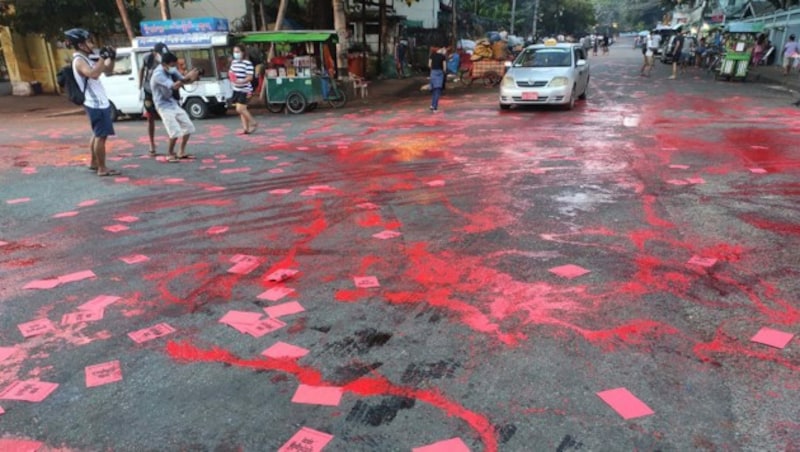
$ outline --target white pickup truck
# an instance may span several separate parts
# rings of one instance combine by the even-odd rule
[[[203,74],[197,82],[187,85],[180,90],[180,103],[192,119],[203,119],[212,114],[223,115],[228,109],[228,101],[232,96],[232,87],[227,75],[230,54],[229,35],[225,33],[194,33],[172,36],[137,37],[133,40],[133,47],[118,48],[113,74],[109,76],[102,75],[100,79],[112,104],[115,121],[120,114],[137,116],[144,113],[143,97],[141,93],[139,77],[144,58],[157,42],[164,42],[172,53],[176,54],[185,69],[200,68]]]

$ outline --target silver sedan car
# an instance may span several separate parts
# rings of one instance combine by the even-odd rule
[[[562,105],[569,109],[573,108],[577,98],[586,99],[590,74],[589,64],[582,46],[578,44],[566,43],[557,43],[552,41],[527,47],[510,65],[502,81],[500,89],[499,104],[501,109],[508,109],[513,105]]]

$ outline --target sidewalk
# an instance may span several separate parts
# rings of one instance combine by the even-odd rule
[[[65,95],[44,94],[35,96],[0,96],[0,118],[12,115],[35,118],[54,117],[84,114],[83,108],[72,105]],[[393,79],[370,81],[368,88],[368,95],[362,99],[348,85],[348,107],[380,104],[386,100],[407,97],[413,93],[418,92],[420,87],[428,82],[424,76],[418,76],[402,79]],[[260,110],[265,108],[260,102],[254,102],[253,109]]]
[[[782,75],[782,67],[774,65],[772,66],[751,66],[748,71],[747,81],[768,84],[781,85],[800,94],[800,75],[795,71],[788,76]]]

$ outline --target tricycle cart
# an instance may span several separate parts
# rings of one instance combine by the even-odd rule
[[[719,73],[715,75],[716,80],[723,78],[729,80],[734,79],[745,80],[747,75],[751,54],[750,52],[742,52],[728,51],[725,54],[721,63]]]
[[[266,70],[265,82],[266,96],[265,102],[269,111],[277,113],[285,108],[288,113],[298,114],[312,110],[325,101],[335,108],[344,106],[347,100],[344,91],[337,86],[335,79],[336,71],[333,46],[337,41],[337,33],[331,30],[303,31],[282,31],[246,33],[240,42],[247,44],[258,43],[268,43],[276,46],[279,56],[271,61]]]
[[[498,85],[502,79],[505,69],[505,61],[485,58],[471,62],[469,58],[465,58],[460,70],[461,78],[465,85],[470,86],[474,80],[483,80],[484,86],[489,87]]]

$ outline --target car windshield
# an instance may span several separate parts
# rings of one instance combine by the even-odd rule
[[[517,59],[514,65],[516,67],[571,67],[571,54],[568,49],[556,48],[539,48],[537,49],[526,49]]]

